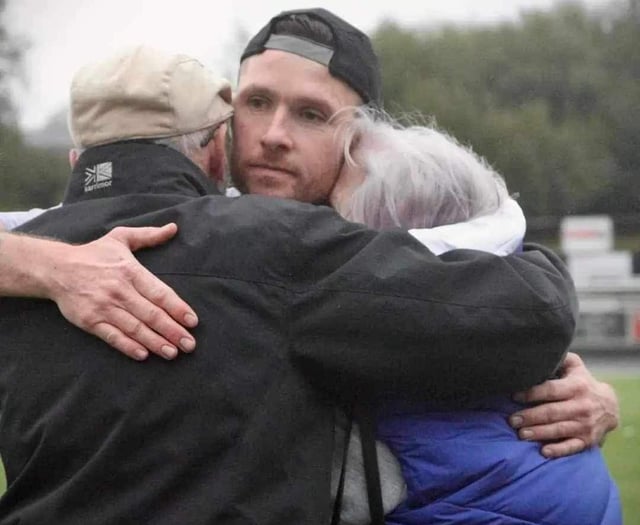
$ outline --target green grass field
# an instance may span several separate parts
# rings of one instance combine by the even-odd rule
[[[607,462],[620,490],[625,520],[624,525],[640,525],[640,471],[640,377],[608,377],[601,378],[614,386],[619,398],[621,409],[621,425],[618,430],[610,434],[604,447],[604,451]],[[5,481],[4,472],[0,462],[0,495],[5,489]]]
[[[612,384],[616,391],[620,402],[621,412],[621,425],[619,429],[609,435],[603,450],[611,472],[618,485],[622,501],[625,525],[640,525],[640,377],[602,377],[602,379]]]

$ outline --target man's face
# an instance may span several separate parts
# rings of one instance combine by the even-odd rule
[[[342,161],[342,149],[335,135],[335,122],[329,123],[330,117],[341,108],[362,104],[360,97],[344,83],[333,77],[325,66],[293,54],[276,50],[269,50],[244,60],[240,71],[238,91],[234,101],[233,142],[231,165],[234,182],[240,191],[298,200],[313,203],[325,203],[336,180]]]

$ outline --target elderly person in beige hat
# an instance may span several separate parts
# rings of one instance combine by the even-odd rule
[[[77,149],[70,150],[70,162],[73,167],[84,149],[122,142],[146,141],[171,147],[182,153],[215,181],[221,182],[224,176],[226,155],[224,145],[226,123],[232,115],[231,88],[228,81],[214,76],[196,60],[185,55],[174,55],[169,61],[166,55],[151,48],[142,46],[116,55],[102,62],[85,66],[76,73],[70,89],[70,132]],[[90,192],[110,187],[114,181],[114,173],[110,171],[101,174],[99,169],[94,173],[88,168],[83,192]]]

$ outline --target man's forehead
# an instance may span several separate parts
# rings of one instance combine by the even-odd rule
[[[246,59],[242,62],[239,74],[239,80],[241,84],[247,76],[253,77],[258,76],[276,77],[282,73],[296,74],[296,81],[314,80],[315,81],[324,81],[328,82],[332,80],[337,81],[330,73],[327,67],[307,58],[286,51],[278,50],[267,50],[259,54],[254,55]]]
[[[268,50],[252,56],[242,62],[239,74],[238,91],[261,89],[282,96],[323,100],[333,106],[358,105],[362,103],[358,94],[343,81],[332,76],[327,67],[307,58],[281,50]]]

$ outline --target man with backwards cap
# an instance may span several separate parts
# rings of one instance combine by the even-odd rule
[[[349,105],[380,100],[379,70],[368,40],[361,32],[324,10],[307,10],[284,14],[273,19],[249,44],[243,55],[235,125],[236,147],[233,157],[234,175],[243,176],[235,181],[242,190],[323,203],[332,186],[341,160],[334,155],[328,140],[333,140],[329,118],[337,109]],[[91,320],[79,314],[84,303],[70,292],[71,300],[34,281],[27,268],[22,268],[26,273],[8,281],[8,272],[2,285],[6,291],[56,297],[70,319],[99,335],[121,349],[143,344],[155,351],[164,350],[175,356],[175,344],[184,339],[184,349],[190,349],[193,343],[189,335],[145,303],[146,299],[108,299],[119,303],[116,308],[95,311]],[[190,309],[164,288],[164,300],[154,300],[180,321]],[[0,262],[8,268],[10,250],[26,246],[37,247],[38,241],[4,236],[5,259]],[[135,270],[133,283],[148,296],[152,295],[143,274]],[[278,34],[297,31],[291,17],[301,20],[303,38]],[[122,286],[123,293],[134,288],[131,281],[115,273]],[[113,238],[124,239],[123,232],[116,232],[104,241],[112,248],[118,247]],[[309,33],[309,27],[316,25],[315,19],[321,19],[320,35]],[[131,339],[114,327],[119,327],[130,333],[132,325],[139,331]],[[74,266],[60,260],[56,267],[64,276],[65,269]],[[157,333],[137,323],[135,316],[155,328]],[[119,309],[126,304],[134,311],[133,317]],[[170,228],[157,233],[165,237],[171,235]],[[142,311],[153,312],[159,321],[152,322],[152,314],[144,315]],[[74,274],[85,270],[76,264]],[[113,263],[108,270],[115,271]],[[574,439],[570,446],[577,447]],[[85,248],[82,257],[89,253]],[[111,259],[121,260],[120,255]]]
[[[336,112],[346,107],[368,104],[378,106],[382,105],[380,69],[369,39],[366,35],[323,8],[288,12],[275,17],[249,42],[242,55],[237,93],[234,99],[235,116],[233,127],[235,142],[232,154],[231,175],[237,188],[246,193],[257,193],[315,203],[328,203],[328,197],[337,177],[343,159],[335,156],[336,144],[331,118]]]

